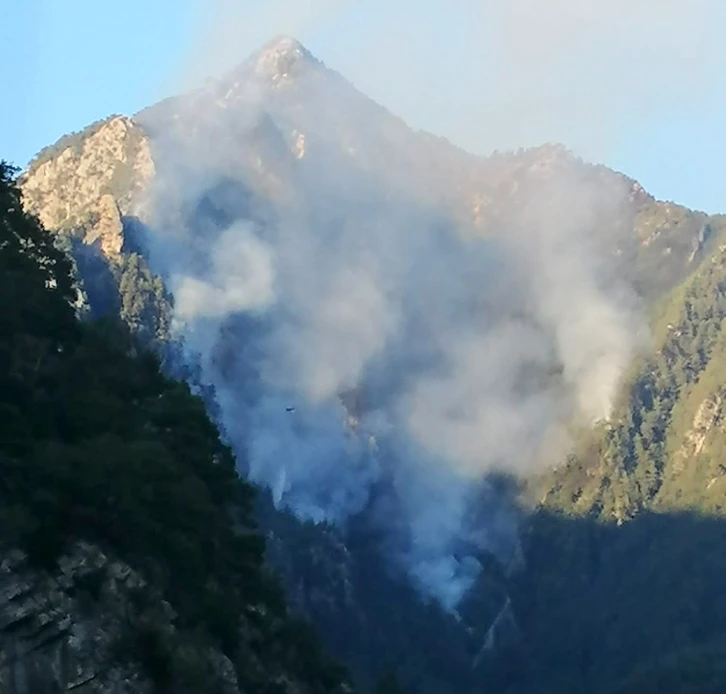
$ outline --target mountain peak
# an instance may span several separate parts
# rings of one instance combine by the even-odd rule
[[[300,65],[320,63],[303,44],[293,37],[282,35],[273,39],[263,46],[252,58],[256,74],[265,76],[275,81],[290,76]]]
[[[288,35],[277,35],[266,43],[259,49],[259,53],[263,53],[269,51],[276,51],[283,52],[298,51],[306,53],[309,53],[308,49],[297,39]]]

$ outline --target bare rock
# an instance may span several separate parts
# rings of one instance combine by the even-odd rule
[[[129,118],[118,116],[110,119],[85,137],[81,134],[79,143],[68,147],[55,156],[28,171],[21,179],[25,207],[36,215],[47,229],[72,228],[85,222],[90,212],[98,206],[102,198],[111,195],[121,215],[143,213],[142,193],[155,172],[149,141],[142,129]],[[110,209],[108,201],[104,205],[104,210]]]
[[[83,241],[89,245],[98,244],[101,251],[108,258],[115,259],[120,256],[124,241],[123,226],[120,211],[112,195],[107,193],[99,199],[95,209],[97,214],[93,217],[97,220],[86,234]]]

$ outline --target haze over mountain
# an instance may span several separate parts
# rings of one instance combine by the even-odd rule
[[[174,296],[175,328],[202,359],[203,378],[215,386],[224,424],[251,479],[271,487],[276,503],[290,507],[302,519],[340,523],[364,510],[387,531],[395,561],[402,562],[421,588],[454,607],[477,573],[477,558],[457,547],[494,550],[486,529],[467,526],[470,500],[486,472],[530,470],[549,438],[567,436],[562,427],[575,413],[593,421],[607,416],[619,376],[638,346],[636,306],[625,281],[614,281],[613,240],[597,237],[598,207],[617,212],[628,205],[634,184],[616,176],[600,187],[587,178],[597,176],[555,147],[537,170],[511,183],[516,201],[493,199],[491,167],[442,142],[416,134],[326,68],[292,38],[274,40],[232,74],[207,87],[139,113],[135,120],[148,136],[156,176],[147,191],[149,236],[144,241],[153,271],[162,274]],[[340,397],[353,392],[360,405],[346,408]],[[475,235],[483,217],[491,230],[485,238]]]
[[[609,495],[638,467],[634,432],[620,428],[634,368],[664,337],[649,327],[653,306],[670,300],[670,291],[693,276],[720,239],[724,220],[656,201],[627,176],[581,161],[558,144],[485,158],[472,156],[440,138],[414,131],[325,66],[294,39],[281,36],[237,68],[202,88],[149,107],[132,118],[114,116],[41,152],[21,178],[25,204],[72,251],[91,315],[117,313],[144,342],[160,350],[170,373],[187,378],[203,397],[234,450],[241,473],[269,490],[274,506],[316,526],[304,542],[337,555],[323,559],[296,600],[320,625],[338,610],[340,623],[359,628],[361,605],[376,581],[405,580],[444,608],[409,607],[417,618],[450,631],[475,687],[489,654],[517,643],[535,647],[521,632],[540,608],[518,582],[528,566],[526,538],[533,501],[561,506],[563,489],[578,488],[566,503],[619,523],[636,516],[661,487],[662,464],[653,464],[651,486],[613,501]],[[272,512],[265,521],[281,540],[277,558],[292,591],[310,558],[295,555],[302,530]],[[591,450],[604,438],[632,457],[618,477],[603,481],[604,456],[589,464]],[[459,685],[432,659],[422,691],[453,690]],[[355,573],[371,542],[386,566],[364,580]],[[322,576],[344,595],[327,603],[314,593]],[[507,477],[530,483],[524,501]],[[341,653],[361,669],[369,654]],[[574,450],[580,457],[548,473]]]
[[[431,0],[391,3],[375,0],[362,4],[348,0],[275,0],[262,4],[246,1],[214,0],[206,5],[194,29],[194,42],[177,73],[185,86],[230,68],[268,36],[281,33],[294,35],[367,94],[415,127],[446,136],[452,141],[477,155],[560,140],[590,161],[601,162],[636,177],[652,194],[696,208],[719,213],[724,195],[717,162],[722,159],[726,143],[718,123],[723,120],[725,101],[717,90],[726,62],[718,48],[726,17],[726,10],[720,0],[674,0],[664,3],[657,0],[594,0],[585,4],[572,0],[494,2]],[[700,172],[698,176],[684,176],[683,171]]]

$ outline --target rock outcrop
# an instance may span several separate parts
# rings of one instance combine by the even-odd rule
[[[138,193],[144,190],[154,174],[155,170],[148,139],[139,126],[128,117],[119,116],[108,119],[88,134],[79,133],[78,142],[63,149],[55,156],[31,166],[21,180],[26,209],[37,216],[47,229],[71,229],[83,223],[98,207],[102,198],[112,195],[122,215],[141,214],[143,209]]]
[[[682,451],[684,455],[693,456],[699,455],[703,449],[708,435],[711,430],[720,420],[722,416],[722,407],[723,397],[722,393],[718,392],[703,401],[698,408],[693,420],[692,427],[686,434],[684,447]]]
[[[94,545],[79,542],[60,559],[57,569],[49,573],[30,565],[27,555],[17,550],[6,551],[0,563],[0,691],[4,694],[33,694],[74,691],[84,694],[94,692],[109,694],[141,694],[155,691],[153,668],[139,647],[146,637],[150,644],[152,635],[174,637],[174,610],[152,590],[142,576],[127,564],[109,556]],[[211,669],[217,672],[221,690],[232,694],[238,691],[233,666],[221,653],[192,653],[192,658],[208,660]]]
[[[118,258],[122,250],[124,239],[122,218],[114,197],[110,194],[105,194],[99,199],[95,209],[94,224],[86,231],[83,241],[89,245],[98,244],[100,251],[108,258]]]

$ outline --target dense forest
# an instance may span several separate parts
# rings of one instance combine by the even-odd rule
[[[278,580],[263,566],[264,543],[252,518],[253,489],[238,477],[230,449],[221,443],[200,399],[191,394],[187,385],[162,376],[157,358],[139,347],[123,325],[114,321],[80,322],[75,313],[78,300],[71,262],[34,218],[24,213],[12,169],[0,164],[0,345],[1,354],[0,521],[3,548],[22,550],[39,573],[52,572],[75,542],[86,541],[127,562],[144,576],[147,585],[136,598],[137,612],[119,638],[119,654],[136,664],[160,692],[226,692],[202,655],[209,649],[224,654],[233,664],[240,691],[272,693],[290,691],[335,692],[348,690],[345,671],[325,656],[311,627],[289,616]],[[155,617],[154,594],[174,611],[172,629],[165,629]]]
[[[686,692],[714,692],[724,690],[723,645],[726,634],[726,606],[720,592],[726,569],[724,503],[726,431],[722,401],[725,381],[726,248],[715,238],[701,264],[652,305],[652,348],[633,365],[611,420],[583,433],[569,459],[549,474],[528,481],[528,495],[536,510],[527,523],[525,543],[529,566],[518,587],[518,612],[527,626],[526,664],[533,674],[522,676],[552,682],[549,691]]]

